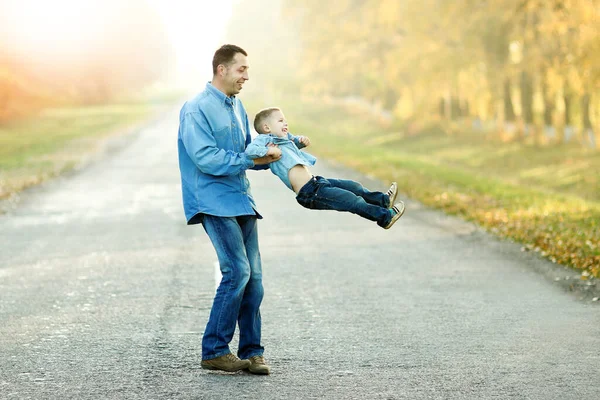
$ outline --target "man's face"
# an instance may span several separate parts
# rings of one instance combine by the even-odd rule
[[[286,137],[288,132],[288,127],[287,122],[284,115],[281,111],[275,110],[277,111],[273,111],[267,120],[267,123],[270,129],[270,133],[280,137]]]
[[[247,57],[240,53],[236,53],[232,62],[225,70],[225,74],[223,77],[224,88],[227,95],[230,96],[238,94],[241,90],[245,82],[249,79],[248,72],[249,65],[248,67]]]

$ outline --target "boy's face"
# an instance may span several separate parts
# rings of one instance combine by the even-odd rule
[[[267,118],[266,123],[269,129],[268,133],[270,133],[279,137],[287,137],[288,130],[288,126],[284,115],[281,111],[275,110],[277,111],[272,112],[268,119]]]

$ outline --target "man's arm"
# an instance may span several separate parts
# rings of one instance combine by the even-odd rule
[[[281,158],[282,154],[281,150],[275,145],[269,145],[267,152],[265,156],[254,159],[255,165],[267,167],[265,168],[255,168],[258,169],[267,169],[269,163],[277,161]]]
[[[181,126],[181,137],[187,153],[202,172],[210,175],[219,176],[223,176],[234,175],[254,166],[255,162],[244,153],[238,153],[228,150],[218,148],[210,127],[206,118],[201,112],[190,112],[185,114],[180,122]]]
[[[268,136],[264,135],[259,135],[246,147],[245,154],[254,161],[256,165],[263,165],[278,160],[281,156],[281,150],[277,146],[273,144]],[[267,169],[265,167],[256,169]]]
[[[268,152],[268,144],[271,142],[269,137],[265,135],[259,135],[253,140],[248,144],[245,150],[245,154],[251,159],[256,159],[265,156]]]
[[[278,161],[276,159],[267,162],[263,164],[256,164],[256,160],[261,160],[256,158],[254,167],[249,168],[252,170],[267,170],[270,168],[269,163],[274,161]]]

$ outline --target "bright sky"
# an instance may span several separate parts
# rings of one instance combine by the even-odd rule
[[[102,32],[106,27],[104,23],[106,12],[102,6],[108,2],[117,0],[0,0],[0,12],[5,13],[4,22],[11,26],[0,27],[0,34],[3,29],[7,30],[14,43],[26,52],[34,52],[52,57],[62,57],[84,51],[91,36],[102,37]],[[176,55],[174,78],[189,87],[205,82],[212,77],[211,62],[214,51],[220,46],[231,13],[234,0],[144,0],[158,11]],[[94,21],[78,18],[81,15],[94,15]]]
[[[177,68],[175,72],[178,81],[187,80],[186,85],[203,83],[211,79],[212,75],[211,63],[214,52],[222,43],[222,38],[225,33],[225,29],[232,12],[232,0],[146,0],[157,9],[165,24],[169,36],[177,57]]]

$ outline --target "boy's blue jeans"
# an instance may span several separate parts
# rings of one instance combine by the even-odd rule
[[[386,193],[368,191],[360,183],[350,180],[330,179],[326,179],[320,176],[315,176],[301,188],[296,198],[299,204],[309,209],[347,211],[361,216],[372,221],[376,221],[378,225],[384,227],[391,221],[392,215],[390,211],[387,207],[389,202],[389,197]]]
[[[239,342],[238,357],[244,359],[263,354],[264,348],[260,345],[261,335],[261,318],[259,308],[263,298],[262,271],[258,242],[257,221],[256,216],[219,217],[204,214],[202,224],[216,251],[222,275],[222,279],[216,292],[209,318],[202,340],[202,359],[207,360],[222,356],[231,352],[229,346],[235,332],[236,324],[239,324]]]

